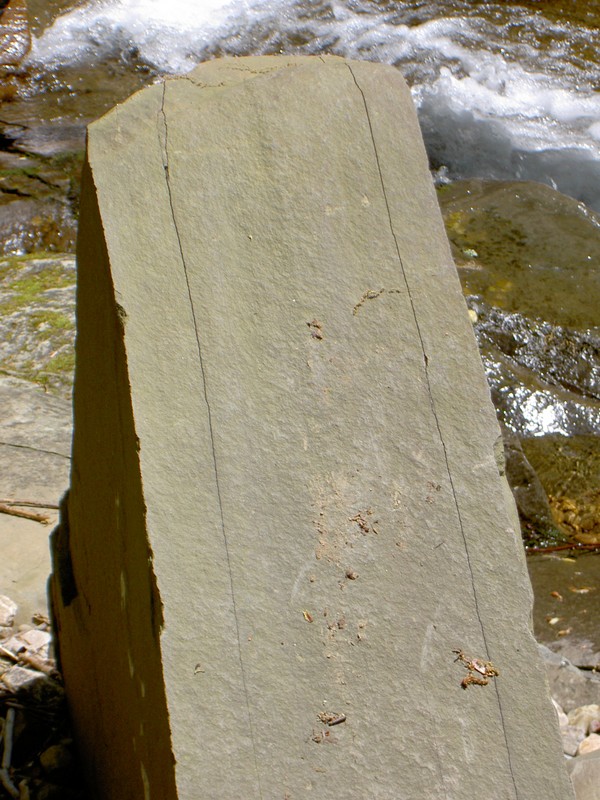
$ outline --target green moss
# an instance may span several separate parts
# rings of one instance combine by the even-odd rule
[[[59,311],[45,310],[34,311],[29,317],[33,325],[39,328],[43,326],[48,326],[50,334],[60,331],[69,331],[74,329],[74,323],[67,315]]]
[[[59,288],[73,284],[73,277],[67,274],[59,267],[51,267],[41,271],[38,273],[15,281],[10,288],[24,298],[33,300],[40,294],[50,289]]]
[[[46,267],[36,273],[23,278],[18,278],[11,282],[8,269],[3,276],[9,281],[5,289],[12,293],[7,297],[0,300],[0,313],[7,315],[15,312],[22,308],[38,301],[43,293],[51,289],[61,288],[74,285],[75,281],[75,274],[65,271],[60,265]],[[7,262],[15,261],[11,259],[0,263],[0,272]],[[17,266],[13,263],[9,266]]]
[[[75,150],[73,151],[66,151],[55,155],[47,159],[57,167],[72,167],[81,166],[83,163],[85,151],[81,150]]]
[[[55,263],[55,267],[49,267],[48,271],[53,269],[66,275],[70,274],[68,272],[56,264],[57,258],[57,253],[48,251],[35,251],[37,252],[20,255],[13,255],[0,258],[0,279],[6,279],[13,270],[16,273],[22,269],[24,264],[25,265],[46,259],[51,260]],[[75,283],[75,276],[74,272],[70,282]],[[9,286],[5,288],[13,288]]]
[[[73,372],[75,367],[75,354],[72,348],[58,354],[47,363],[44,372],[56,375],[59,374],[70,376]]]

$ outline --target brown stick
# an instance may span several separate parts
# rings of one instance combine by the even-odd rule
[[[49,523],[49,517],[42,515],[20,510],[4,505],[0,504],[0,513],[2,513],[13,516],[27,519],[35,521],[45,525]]]
[[[600,544],[593,544],[576,543],[572,544],[568,544],[545,547],[526,547],[526,554],[541,553],[547,553],[566,550],[582,551],[600,551]]]
[[[59,504],[46,503],[37,501],[27,500],[22,500],[0,499],[0,505],[27,507],[52,509],[59,510]]]
[[[18,653],[18,658],[19,662],[38,671],[50,676],[56,672],[56,666],[54,660],[50,659],[46,661],[34,655],[30,654],[26,652]]]

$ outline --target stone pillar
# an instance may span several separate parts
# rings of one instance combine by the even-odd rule
[[[97,797],[116,799],[349,800],[353,798],[562,800],[572,797],[540,659],[530,629],[531,594],[513,501],[503,474],[499,431],[444,231],[410,94],[397,69],[334,58],[265,57],[216,61],[139,93],[90,127],[79,240],[78,326],[72,488],[64,523],[55,537],[54,601],[64,675],[76,729]]]

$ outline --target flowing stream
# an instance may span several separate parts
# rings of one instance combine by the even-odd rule
[[[147,73],[151,76],[186,72],[201,61],[219,55],[328,53],[392,64],[401,69],[411,87],[432,164],[441,180],[469,177],[542,181],[600,211],[600,59],[597,45],[600,10],[595,2],[491,3],[414,0],[400,3],[383,0],[204,0],[197,2],[182,0],[87,0],[65,10],[66,1],[42,4],[34,0],[29,4],[40,20],[28,64],[37,74],[37,91],[58,90],[63,70],[80,71],[103,64]],[[53,5],[58,16],[49,16]]]

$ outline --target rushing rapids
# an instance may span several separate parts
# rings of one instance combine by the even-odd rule
[[[597,50],[590,44],[597,35],[598,14],[588,10],[561,12],[560,3],[545,3],[546,14],[528,4],[414,1],[398,3],[369,0],[204,0],[200,2],[145,0],[88,0],[63,13],[35,36],[29,62],[36,69],[53,81],[63,68],[113,62],[149,70],[154,74],[185,72],[201,61],[215,56],[275,53],[313,54],[328,53],[394,64],[401,69],[411,86],[432,163],[444,178],[474,177],[541,181],[600,210],[600,64]]]

